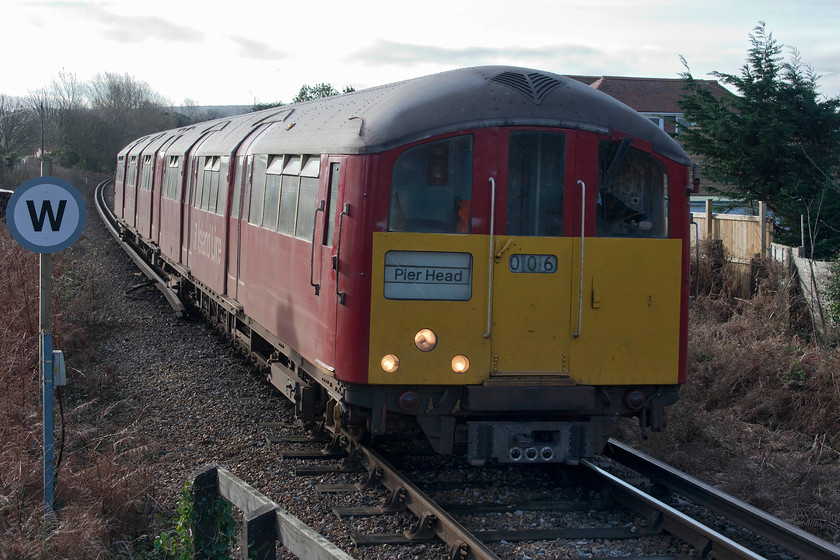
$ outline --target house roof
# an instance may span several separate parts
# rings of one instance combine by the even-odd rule
[[[568,76],[574,79],[601,91],[613,97],[637,111],[646,113],[679,114],[683,112],[677,103],[685,94],[684,79],[649,78],[610,76]],[[718,98],[732,94],[715,80],[695,80],[709,89],[714,96]]]

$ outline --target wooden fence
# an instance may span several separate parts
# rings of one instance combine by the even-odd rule
[[[306,560],[354,560],[347,554],[277,504],[266,497],[225,469],[211,464],[194,474],[192,488],[194,505],[200,521],[193,529],[194,538],[203,542],[213,542],[217,539],[218,528],[211,514],[201,509],[215,502],[216,497],[221,496],[244,513],[245,531],[243,547],[247,559],[274,560],[276,556],[276,545],[281,545],[298,558]],[[207,559],[207,553],[199,548],[194,551],[194,559]]]
[[[766,216],[765,203],[759,203],[759,216],[712,213],[712,200],[706,199],[706,212],[692,212],[693,221],[698,224],[697,233],[700,240],[709,239],[720,239],[730,262],[748,266],[755,256],[767,257],[769,248],[772,241],[772,225]],[[691,236],[694,240],[694,231]]]

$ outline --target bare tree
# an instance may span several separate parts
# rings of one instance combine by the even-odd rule
[[[31,130],[33,116],[28,106],[20,99],[0,94],[0,156],[15,153],[19,154],[29,148],[31,144]]]
[[[33,126],[34,116],[28,105],[21,99],[0,94],[0,188],[9,189],[14,188],[20,181],[16,174],[18,163],[28,154],[34,152],[34,131]]]
[[[90,84],[89,96],[92,109],[108,110],[120,115],[130,110],[145,109],[152,107],[160,107],[165,105],[165,100],[145,82],[137,80],[126,74],[106,73],[97,74]]]
[[[57,77],[52,80],[51,91],[55,104],[59,111],[67,111],[81,109],[84,105],[85,86],[79,82],[76,75],[63,69],[59,73]]]

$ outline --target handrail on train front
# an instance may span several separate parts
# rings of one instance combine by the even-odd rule
[[[493,270],[495,253],[494,240],[495,199],[495,179],[490,176],[489,181],[491,185],[491,198],[490,221],[489,244],[488,301],[487,310],[487,327],[483,336],[486,339],[490,337],[491,332],[492,310],[493,280]]]
[[[582,315],[583,289],[583,281],[584,277],[583,273],[584,259],[585,223],[586,197],[585,195],[586,189],[585,183],[581,180],[576,181],[581,187],[581,238],[580,261],[579,297],[578,314],[578,324],[577,331],[572,337],[577,338],[581,335]]]

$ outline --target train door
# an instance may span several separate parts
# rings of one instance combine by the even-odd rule
[[[250,181],[253,162],[253,155],[246,156],[238,155],[233,158],[233,186],[230,207],[227,246],[227,257],[226,261],[227,275],[226,292],[229,296],[238,301],[239,291],[240,259],[241,255],[240,244],[243,211],[246,188]]]
[[[337,284],[338,278],[337,270],[339,241],[338,230],[341,219],[341,202],[344,190],[339,187],[343,184],[343,178],[346,171],[346,158],[329,157],[326,184],[322,183],[323,189],[315,215],[315,231],[313,236],[311,282],[319,297],[319,309],[321,317],[317,345],[317,362],[330,371],[334,371],[336,352],[336,331],[337,309],[341,302],[340,288]]]
[[[645,147],[629,138],[601,140],[581,151],[597,154],[597,160],[589,162],[586,198],[589,204],[586,220],[588,233],[583,258],[577,248],[574,263],[577,269],[573,293],[573,327],[578,335],[571,340],[572,376],[577,382],[587,384],[623,384],[642,378],[647,383],[675,383],[679,370],[682,239],[670,237],[670,190],[667,168]]]
[[[240,279],[242,223],[243,218],[247,223],[248,215],[246,205],[252,182],[252,172],[254,164],[254,156],[251,152],[251,148],[260,136],[267,131],[272,123],[263,123],[253,129],[235,150],[231,159],[233,166],[233,185],[230,206],[227,241],[227,255],[226,266],[227,270],[226,293],[238,301]]]
[[[539,377],[552,384],[569,381],[569,348],[571,317],[571,294],[573,285],[575,245],[572,237],[563,237],[574,213],[567,207],[576,196],[566,193],[573,171],[567,163],[575,160],[566,153],[572,153],[574,141],[572,136],[557,132],[520,130],[511,132],[499,142],[501,168],[504,184],[496,185],[496,207],[504,208],[504,215],[497,211],[492,239],[491,316],[486,336],[491,340],[491,383],[522,376]]]

